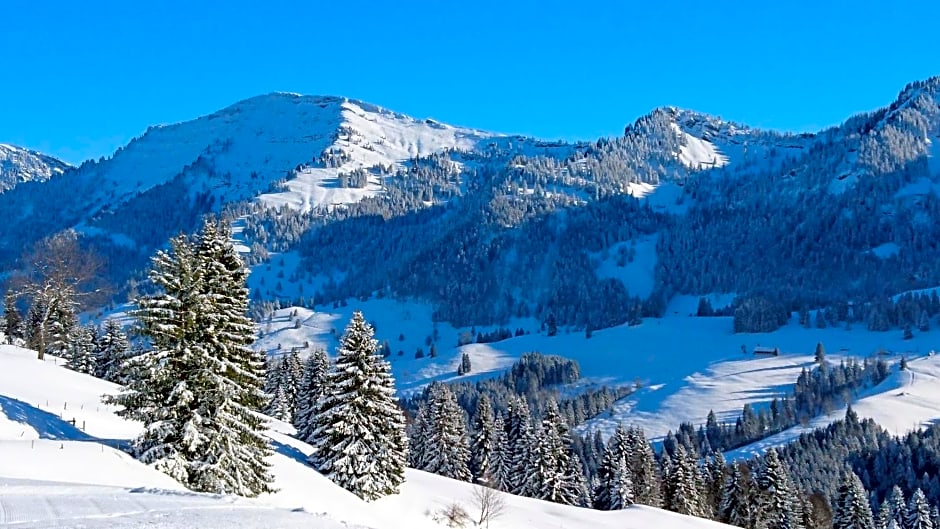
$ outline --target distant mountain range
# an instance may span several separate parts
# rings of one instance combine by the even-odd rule
[[[662,313],[671,295],[723,293],[762,297],[791,310],[873,302],[902,290],[940,285],[940,166],[935,155],[940,127],[940,77],[908,85],[890,106],[817,133],[796,135],[760,130],[692,111],[663,107],[627,126],[622,136],[581,143],[553,142],[450,126],[431,120],[419,120],[355,100],[278,93],[252,98],[193,121],[151,128],[106,159],[72,167],[38,153],[0,144],[0,213],[8,229],[0,240],[0,272],[14,268],[20,251],[41,238],[68,228],[83,234],[83,242],[108,258],[111,278],[120,286],[139,276],[152,252],[176,232],[193,230],[204,213],[222,213],[233,218],[250,264],[261,267],[274,253],[294,267],[275,285],[252,281],[253,294],[258,300],[328,301],[379,294],[421,298],[435,303],[440,318],[462,325],[503,322],[514,316],[534,316],[581,328],[597,328]]]

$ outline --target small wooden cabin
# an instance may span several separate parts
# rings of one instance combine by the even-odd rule
[[[753,355],[756,357],[774,357],[779,356],[780,352],[778,347],[756,346],[753,350]]]

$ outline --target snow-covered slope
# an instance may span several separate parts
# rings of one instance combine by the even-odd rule
[[[272,420],[269,436],[277,452],[269,459],[278,491],[254,500],[189,493],[168,477],[110,447],[132,438],[141,426],[115,417],[113,408],[100,403],[100,395],[118,391],[118,386],[58,367],[54,358],[39,362],[33,351],[0,345],[0,526],[31,528],[134,528],[143,526],[170,529],[194,527],[236,529],[263,527],[326,529],[342,527],[368,527],[380,529],[444,528],[435,518],[442,509],[456,502],[474,516],[473,485],[409,469],[401,493],[368,504],[328,481],[303,462],[311,447],[291,437],[291,426]],[[641,506],[615,512],[594,511],[506,495],[506,513],[489,525],[494,529],[616,528],[639,529],[655,526],[667,529],[723,528],[727,526]]]
[[[411,157],[427,155],[449,149],[472,149],[492,134],[440,124],[429,120],[421,121],[362,102],[343,98],[274,93],[245,100],[207,116],[181,123],[151,127],[144,134],[116,152],[111,158],[84,171],[80,178],[97,183],[89,211],[94,212],[106,207],[112,209],[131,197],[182,176],[193,191],[208,191],[221,201],[228,202],[257,198],[270,205],[285,205],[301,209],[352,202],[380,191],[382,183],[375,177],[365,189],[339,188],[338,174],[360,168],[394,165]],[[277,181],[286,182],[286,189],[271,192]]]
[[[44,181],[56,175],[62,174],[70,168],[68,164],[50,156],[34,151],[7,144],[0,143],[0,193],[9,189],[22,182],[31,181]]]
[[[870,418],[894,435],[903,435],[910,431],[934,425],[940,418],[940,357],[934,353],[907,361],[907,370],[898,370],[877,386],[861,394],[851,405],[860,418]],[[729,452],[728,458],[747,458],[775,447],[785,445],[803,434],[822,427],[845,416],[846,408],[841,408],[811,421],[807,424],[794,427],[762,440]]]

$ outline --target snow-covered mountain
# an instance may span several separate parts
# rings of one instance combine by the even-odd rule
[[[251,98],[205,117],[150,129],[104,161],[90,162],[44,182],[23,182],[0,196],[0,212],[12,234],[0,240],[0,272],[11,268],[22,249],[57,231],[73,227],[113,265],[110,274],[118,290],[145,266],[148,256],[174,233],[194,230],[203,214],[223,212],[236,220],[239,236],[251,265],[266,266],[270,255],[293,264],[282,279],[252,286],[258,299],[311,297],[331,301],[382,293],[424,299],[436,305],[441,318],[460,326],[502,322],[513,316],[553,317],[576,328],[603,328],[645,315],[659,316],[673,294],[757,293],[787,307],[820,307],[940,285],[940,250],[925,242],[940,234],[940,210],[935,203],[940,184],[935,151],[940,131],[940,77],[907,86],[890,106],[816,133],[792,134],[761,130],[690,110],[662,107],[626,126],[623,136],[576,144],[507,136],[412,118],[356,100],[279,93]]]
[[[30,181],[45,181],[54,176],[62,174],[71,168],[68,164],[50,156],[38,152],[7,144],[0,143],[0,194],[20,183]]]

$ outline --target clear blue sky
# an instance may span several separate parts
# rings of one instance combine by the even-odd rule
[[[550,138],[585,139],[622,133],[623,126],[657,106],[672,105],[696,109],[758,126],[800,131],[836,124],[852,113],[889,104],[907,82],[940,74],[940,2],[838,1],[736,2],[710,1],[459,1],[216,1],[94,2],[5,0],[0,17],[0,140],[49,152],[71,162],[106,155],[151,125],[195,118],[250,96],[275,91],[343,95],[368,101],[405,113],[478,128]]]

